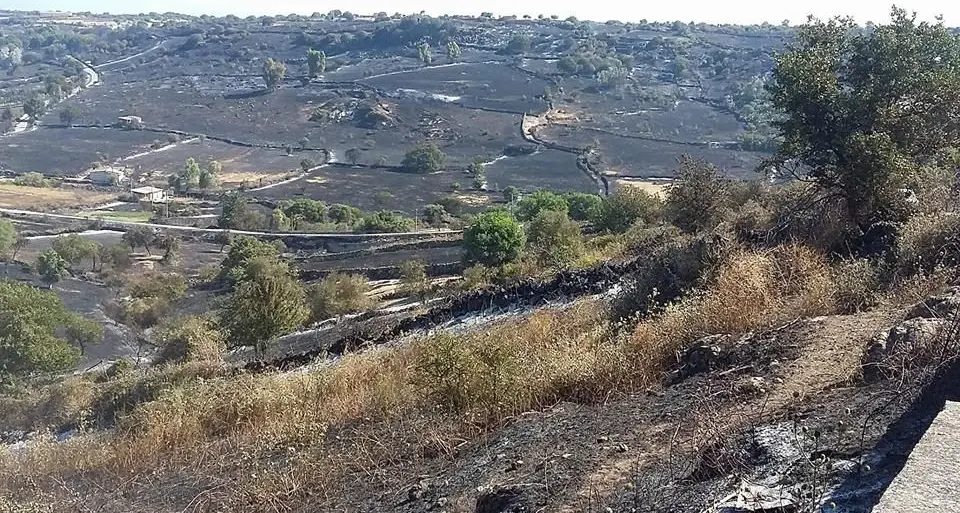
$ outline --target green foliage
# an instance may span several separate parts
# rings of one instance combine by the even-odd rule
[[[426,223],[432,226],[438,226],[448,221],[449,216],[446,210],[442,205],[436,204],[427,204],[423,210],[423,218]]]
[[[226,344],[224,335],[210,319],[199,317],[188,317],[175,320],[158,329],[156,340],[160,350],[156,363],[178,363],[194,361],[217,362],[222,361],[222,356],[226,349]]]
[[[594,221],[594,225],[600,230],[613,233],[623,233],[636,223],[651,224],[659,219],[662,207],[660,200],[655,196],[637,188],[623,187],[603,200],[598,216]]]
[[[64,331],[64,337],[67,342],[80,349],[81,354],[84,354],[87,348],[100,342],[103,338],[103,326],[98,322],[84,318],[76,314],[70,314],[66,319],[67,322]]]
[[[46,282],[51,284],[56,282],[68,272],[69,265],[54,249],[49,249],[40,254],[37,259],[35,266],[36,271],[42,278]]]
[[[423,143],[407,153],[404,158],[401,164],[408,171],[421,174],[433,173],[441,170],[446,156],[439,148],[438,146],[432,143]]]
[[[74,105],[69,105],[61,110],[59,114],[59,118],[61,122],[66,125],[70,125],[74,123],[80,116],[80,112],[78,108]]]
[[[363,275],[332,273],[310,287],[307,292],[311,311],[311,321],[316,322],[343,315],[360,312],[372,308],[376,302],[368,295],[371,289],[366,278]]]
[[[209,189],[217,186],[219,180],[218,177],[222,172],[222,164],[218,161],[214,160],[209,163],[208,167],[202,170],[201,171],[198,178],[198,186],[203,189]]]
[[[527,230],[527,245],[541,264],[554,268],[562,268],[580,256],[583,252],[583,242],[579,224],[568,217],[564,212],[553,210],[545,210],[538,214],[530,223]]]
[[[597,218],[601,210],[603,201],[602,197],[596,194],[580,193],[575,192],[565,194],[564,197],[568,205],[568,213],[571,219],[578,221],[589,221]]]
[[[52,182],[39,172],[29,172],[15,178],[13,182],[15,185],[44,188],[52,186]]]
[[[569,207],[567,200],[563,195],[544,190],[539,190],[517,202],[516,215],[519,220],[526,221],[531,220],[542,212],[547,211],[557,211],[566,214]]]
[[[681,166],[676,173],[677,177],[667,190],[664,211],[666,218],[673,224],[688,233],[693,233],[712,228],[719,223],[730,202],[729,181],[712,165],[703,160],[682,156],[679,161]]]
[[[768,164],[778,170],[805,175],[827,191],[844,196],[851,216],[862,229],[877,221],[899,221],[910,211],[900,190],[922,163],[938,160],[946,149],[960,145],[960,125],[946,121],[960,117],[960,39],[940,23],[918,23],[903,10],[893,8],[891,24],[877,26],[872,30],[858,30],[850,20],[811,21],[800,29],[794,42],[776,60],[770,91],[773,103],[785,116],[776,125],[784,142]]]
[[[355,147],[350,147],[352,148],[347,149],[345,153],[346,158],[351,164],[356,165],[359,160],[361,156],[361,153],[359,149]]]
[[[419,59],[426,65],[430,65],[432,62],[432,50],[429,44],[424,42],[417,45],[418,55]]]
[[[381,211],[365,217],[357,228],[358,233],[395,233],[410,232],[414,230],[415,226],[415,220],[394,212]]]
[[[471,261],[494,266],[513,261],[519,257],[526,242],[523,228],[517,220],[507,212],[500,210],[491,210],[478,215],[472,224],[464,231],[463,242],[467,257]]]
[[[532,46],[532,42],[529,36],[522,34],[513,35],[504,48],[504,52],[508,54],[519,54],[529,52]]]
[[[448,59],[452,61],[460,61],[462,54],[461,49],[458,43],[454,41],[449,41],[446,46],[446,51]]]
[[[221,201],[221,212],[218,218],[218,227],[226,229],[253,231],[262,229],[265,224],[264,216],[249,205],[246,198],[238,193],[231,193],[225,195]]]
[[[221,275],[236,280],[241,278],[249,262],[254,259],[260,257],[279,258],[281,252],[276,244],[262,241],[250,236],[237,236],[232,239],[227,256],[221,263]]]
[[[193,157],[189,157],[186,161],[184,166],[177,174],[169,176],[168,183],[178,192],[184,192],[199,187],[202,173],[200,165]]]
[[[300,198],[292,201],[288,200],[281,202],[280,208],[285,215],[289,220],[294,230],[299,229],[300,222],[304,221],[310,223],[319,223],[325,220],[327,209],[326,205],[321,201],[315,200],[308,198]]]
[[[313,78],[326,71],[326,54],[322,51],[317,51],[310,48],[307,53],[307,60],[309,76]]]
[[[490,269],[485,266],[480,264],[476,264],[466,268],[462,274],[463,279],[460,283],[460,288],[467,291],[480,289],[489,286],[494,277],[494,273]]]
[[[356,224],[363,219],[363,213],[355,207],[339,204],[335,204],[330,206],[327,212],[328,218],[333,222],[351,226]]]
[[[426,271],[426,267],[423,261],[417,260],[410,260],[402,263],[400,267],[400,276],[401,292],[405,294],[419,298],[424,299],[431,289],[431,283]]]
[[[269,57],[264,63],[262,72],[262,76],[266,84],[268,89],[276,89],[280,84],[286,74],[287,69],[286,64],[282,61],[277,61]]]
[[[137,247],[144,247],[148,254],[150,254],[150,249],[156,239],[156,235],[155,230],[147,226],[135,226],[125,231],[122,237],[123,242],[129,245],[134,252]]]
[[[0,253],[5,255],[12,249],[13,249],[18,240],[18,234],[14,224],[5,219],[0,219]]]
[[[220,246],[219,252],[222,253],[225,247],[232,244],[233,240],[233,234],[228,230],[223,230],[216,233],[214,237],[214,243],[219,244]]]
[[[221,325],[228,331],[230,344],[236,346],[256,347],[260,351],[264,350],[267,343],[277,337],[294,331],[306,321],[310,314],[304,289],[287,264],[269,256],[261,256],[248,261],[242,274],[243,279],[236,284],[235,289],[221,312]]]
[[[85,259],[96,259],[98,256],[98,246],[95,242],[80,236],[76,232],[68,235],[55,237],[50,247],[55,251],[70,265],[77,265]]]
[[[34,94],[24,101],[23,106],[23,111],[30,116],[31,119],[36,120],[45,114],[47,109],[47,97],[43,94]]]
[[[520,199],[520,193],[519,189],[514,186],[508,186],[503,190],[503,194],[504,200],[509,203],[513,203]]]
[[[871,261],[864,259],[849,259],[841,262],[833,267],[832,278],[835,285],[834,298],[837,310],[841,313],[855,313],[875,306],[879,297],[880,285],[880,277],[878,269]]]
[[[69,331],[71,326],[79,322],[80,318],[67,311],[59,298],[53,292],[36,289],[28,284],[0,281],[0,310],[3,314],[3,321],[0,325],[0,380],[41,372],[54,372],[68,370],[79,362],[80,351],[70,345],[68,341],[58,335],[59,330]],[[83,339],[89,341],[96,337]]]
[[[104,264],[110,264],[114,269],[119,271],[126,270],[133,263],[126,245],[122,244],[115,244],[108,246],[102,246],[98,247],[99,255],[99,259],[101,263],[101,269]]]

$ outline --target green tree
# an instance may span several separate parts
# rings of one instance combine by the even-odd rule
[[[307,53],[307,60],[309,73],[309,77],[313,78],[325,72],[326,68],[326,56],[324,51],[316,51],[311,48]]]
[[[236,230],[247,230],[249,231],[262,229],[265,224],[264,216],[259,212],[250,207],[245,197],[238,193],[231,193],[223,196],[220,203],[221,207],[221,212],[218,218],[218,225],[220,228]]]
[[[436,204],[427,204],[423,210],[423,218],[426,223],[432,226],[437,226],[443,224],[447,219],[448,213],[442,205]]]
[[[18,240],[19,236],[15,227],[11,222],[5,219],[0,219],[0,252],[5,256],[14,248]],[[14,254],[11,258],[15,258]]]
[[[446,156],[435,143],[423,143],[412,150],[406,153],[401,165],[408,171],[421,174],[433,173],[441,170]]]
[[[25,283],[0,281],[0,310],[3,314],[3,321],[0,325],[0,378],[4,379],[40,372],[54,372],[68,370],[79,362],[81,352],[57,334],[62,331],[69,331],[69,327],[80,319],[67,311],[60,299],[53,292],[37,289]]]
[[[500,210],[491,210],[478,215],[472,224],[464,231],[463,242],[467,255],[468,260],[486,265],[498,265],[515,260],[519,257],[526,242],[523,228],[517,220],[507,212]]]
[[[80,115],[80,111],[75,105],[69,105],[61,110],[59,114],[59,118],[61,122],[66,125],[71,125],[78,119]]]
[[[512,204],[520,199],[520,192],[518,188],[514,186],[508,186],[503,190],[503,194],[505,201]]]
[[[216,233],[214,237],[214,243],[221,245],[219,251],[221,253],[224,251],[225,247],[231,245],[233,240],[233,234],[228,230],[223,230]]]
[[[37,120],[46,112],[47,106],[47,99],[45,95],[41,94],[34,94],[23,102],[23,111],[33,120]]]
[[[446,51],[448,59],[452,61],[456,62],[461,60],[462,54],[461,49],[459,45],[456,41],[449,41],[446,46]]]
[[[776,155],[766,163],[779,173],[790,173],[815,182],[824,192],[843,196],[852,219],[864,230],[874,222],[901,220],[908,211],[901,189],[914,179],[919,167],[940,160],[946,149],[960,145],[960,116],[960,39],[941,23],[919,23],[902,9],[893,8],[891,23],[860,31],[850,19],[835,19],[825,22],[813,19],[799,30],[793,42],[777,57],[769,89],[773,105],[783,113],[783,118],[774,122],[782,140]]]
[[[624,232],[636,223],[652,224],[660,218],[662,207],[661,201],[657,197],[638,188],[626,186],[620,188],[613,194],[604,199],[594,224],[599,230],[614,233],[620,233]]]
[[[527,229],[527,244],[530,250],[541,264],[555,268],[562,268],[578,258],[583,252],[583,245],[582,236],[579,224],[571,219],[563,212],[552,210],[545,210],[538,214],[531,222]]]
[[[569,207],[567,200],[564,196],[550,191],[540,190],[522,199],[518,202],[516,212],[517,218],[523,221],[527,221],[531,220],[541,212],[546,211],[558,211],[566,214]]]
[[[486,174],[482,166],[474,172],[473,180],[472,185],[475,190],[486,190],[487,184]]]
[[[304,289],[287,264],[271,257],[258,257],[248,262],[244,278],[237,284],[224,309],[221,310],[221,324],[228,331],[231,345],[254,347],[259,351],[263,351],[268,343],[277,337],[294,331],[306,321],[310,314]]]
[[[217,362],[221,361],[226,348],[226,341],[224,335],[210,318],[192,317],[179,318],[160,327],[157,332],[156,337],[160,350],[155,363],[178,363],[194,361]]]
[[[691,233],[711,228],[718,224],[730,201],[729,180],[720,174],[714,166],[700,159],[682,156],[676,178],[667,190],[664,206],[665,217],[673,224],[682,230]]]
[[[121,271],[128,269],[133,263],[126,245],[122,244],[114,244],[109,246],[100,246],[99,251],[100,268],[101,272],[104,264],[110,264],[114,270]]]
[[[79,348],[81,355],[85,354],[87,347],[94,345],[102,341],[104,332],[103,327],[100,323],[87,319],[75,314],[67,317],[68,321],[64,331],[64,337],[68,343]]]
[[[529,52],[532,46],[532,42],[529,36],[520,34],[514,36],[509,40],[504,49],[504,52],[510,54],[519,54]]]
[[[235,236],[232,241],[227,256],[221,263],[221,272],[222,276],[231,278],[236,280],[241,279],[246,267],[250,261],[260,257],[279,258],[281,251],[276,244],[262,241],[250,236]]]
[[[90,240],[73,233],[65,236],[59,236],[54,239],[50,247],[55,251],[70,265],[76,265],[80,263],[85,259],[92,259],[96,258],[96,244]]]
[[[363,311],[372,308],[375,302],[370,296],[371,287],[367,279],[363,275],[353,274],[331,273],[320,281],[308,288],[308,293],[312,322],[318,322],[334,317]]]
[[[568,193],[564,195],[569,207],[568,211],[570,218],[579,221],[587,221],[595,219],[598,215],[602,206],[603,200],[599,195],[584,193]]]
[[[361,154],[359,149],[355,147],[350,147],[345,153],[346,158],[351,164],[356,165],[360,158]]]
[[[150,249],[156,238],[156,234],[154,230],[147,226],[134,226],[125,231],[122,237],[123,242],[130,246],[132,251],[135,251],[137,247],[143,247],[148,254],[151,254]]]
[[[359,233],[395,233],[410,232],[415,229],[415,220],[394,212],[381,211],[364,217],[357,229]]]
[[[209,189],[217,186],[220,174],[222,173],[223,165],[218,161],[214,160],[209,163],[207,167],[200,172],[198,179],[198,187],[205,189]]]
[[[165,233],[157,236],[155,243],[156,247],[164,252],[162,262],[166,264],[174,264],[179,262],[182,256],[182,238],[178,236],[169,233]]]
[[[432,54],[432,49],[429,44],[424,42],[417,45],[418,55],[419,59],[426,65],[431,65],[433,57]]]
[[[49,249],[39,255],[35,265],[36,272],[40,275],[44,282],[48,284],[52,288],[53,283],[57,282],[67,273],[69,266],[67,262],[53,249]]]
[[[410,260],[402,263],[400,267],[400,288],[402,293],[416,297],[422,301],[431,290],[431,283],[426,271],[426,266],[423,261],[417,260]]]
[[[277,88],[279,86],[286,74],[287,69],[286,65],[283,61],[279,61],[269,58],[264,62],[262,76],[266,84],[268,89],[272,90]]]

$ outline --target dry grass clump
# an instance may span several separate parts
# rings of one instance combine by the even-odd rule
[[[897,260],[900,272],[907,276],[922,273],[930,273],[939,267],[960,264],[960,216],[954,214],[941,212],[936,214],[922,214],[913,216],[900,229],[897,252]]]

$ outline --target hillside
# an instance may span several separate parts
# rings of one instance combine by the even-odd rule
[[[960,224],[956,179],[960,154],[960,35],[893,8],[889,23],[858,28],[848,20],[812,20],[800,27],[594,22],[567,19],[328,14],[252,18],[0,12],[0,101],[6,108],[0,146],[0,257],[0,512],[93,511],[686,512],[870,513],[946,400],[959,400]]]

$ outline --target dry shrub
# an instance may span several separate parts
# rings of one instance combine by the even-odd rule
[[[157,358],[157,363],[180,363],[190,361],[221,362],[226,348],[226,341],[222,333],[211,320],[197,317],[187,317],[174,320],[163,327],[157,335],[157,342],[160,348],[160,352]]]
[[[931,273],[941,266],[954,266],[960,263],[960,216],[941,212],[936,214],[922,214],[911,217],[900,229],[897,252],[897,263],[901,275],[906,276],[922,273]]]
[[[0,398],[0,416],[3,420],[0,430],[18,430],[31,431],[49,427],[59,427],[71,425],[83,425],[89,413],[89,409],[96,394],[94,383],[85,377],[69,377],[60,382],[43,387],[24,396],[15,398],[7,397]]]
[[[847,242],[859,236],[859,227],[851,220],[845,201],[838,196],[823,196],[823,193],[805,183],[793,182],[786,185],[774,188],[761,204],[772,213],[774,223],[769,232],[769,240],[782,243],[797,242],[806,244],[821,252],[843,254],[848,252]]]
[[[878,269],[872,261],[865,259],[847,259],[834,265],[832,274],[836,289],[834,293],[836,308],[839,313],[853,313],[870,308],[876,305],[879,298],[880,284]]]

